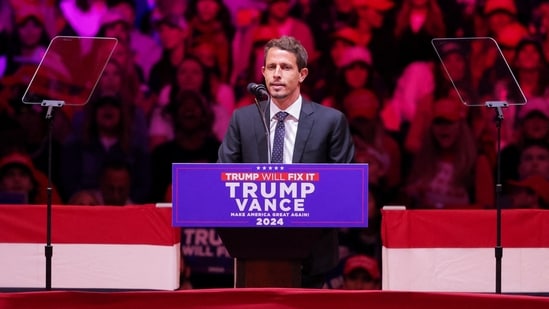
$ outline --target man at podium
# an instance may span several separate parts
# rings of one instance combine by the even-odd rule
[[[354,147],[346,117],[339,111],[310,101],[301,96],[300,87],[308,74],[307,61],[307,52],[300,42],[292,37],[285,36],[268,41],[265,46],[264,64],[261,69],[267,86],[253,84],[249,89],[258,99],[264,97],[268,99],[238,109],[233,113],[228,130],[218,152],[218,163],[270,163],[274,164],[305,163],[350,163],[354,155]],[[309,257],[302,261],[302,287],[320,288],[324,281],[326,272],[332,269],[338,262],[337,229],[324,229],[318,238],[313,240],[314,244]]]

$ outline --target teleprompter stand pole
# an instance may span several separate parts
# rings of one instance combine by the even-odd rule
[[[51,244],[52,218],[52,182],[51,178],[52,164],[52,150],[53,128],[53,123],[54,107],[61,107],[64,105],[64,101],[45,100],[40,105],[47,108],[45,119],[48,121],[48,151],[47,192],[47,213],[46,236],[45,256],[46,260],[45,273],[45,286],[46,290],[51,290],[52,274],[52,264],[53,248]]]
[[[488,108],[494,108],[496,112],[495,120],[497,129],[497,142],[496,177],[495,199],[496,213],[496,244],[495,248],[496,268],[496,286],[495,291],[497,294],[501,294],[502,275],[502,265],[503,249],[501,243],[501,205],[500,201],[502,190],[500,165],[501,163],[501,126],[504,118],[503,109],[509,106],[506,102],[490,101],[485,103]]]

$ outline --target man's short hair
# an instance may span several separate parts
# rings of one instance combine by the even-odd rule
[[[282,36],[282,37],[268,41],[265,47],[265,57],[264,62],[266,62],[266,57],[269,50],[274,47],[283,50],[293,53],[296,57],[298,68],[300,70],[307,67],[308,55],[307,51],[299,41],[293,37],[289,36]]]

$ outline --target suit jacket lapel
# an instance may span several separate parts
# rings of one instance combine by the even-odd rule
[[[294,147],[294,151],[292,161],[294,163],[299,163],[301,159],[307,143],[308,138],[314,124],[313,109],[313,104],[309,101],[303,99],[298,126]]]

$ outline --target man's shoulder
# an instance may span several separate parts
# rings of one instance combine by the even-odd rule
[[[256,114],[259,112],[258,109],[257,105],[253,103],[250,103],[250,104],[239,107],[234,110],[234,115],[238,115],[237,116],[241,115],[245,115]],[[262,101],[264,102],[260,102],[260,105],[262,109],[265,109],[265,106],[266,102]]]
[[[338,116],[342,114],[343,113],[339,110],[332,107],[326,106],[313,101],[307,100],[303,100],[303,107],[313,112],[318,112],[324,114]]]

